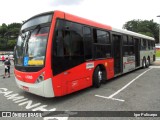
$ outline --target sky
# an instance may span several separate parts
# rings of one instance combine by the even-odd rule
[[[160,4],[159,0],[0,0],[0,26],[3,23],[9,24],[15,22],[21,23],[31,17],[37,14],[49,11],[59,10],[63,11],[82,17],[101,23],[112,26],[113,27],[121,29],[126,22],[134,19],[149,20],[154,20],[154,22],[160,23],[160,17],[156,17],[160,14]]]

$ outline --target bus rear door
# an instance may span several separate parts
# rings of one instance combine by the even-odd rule
[[[114,35],[112,35],[113,45],[113,49],[114,63],[114,67],[115,75],[118,74],[122,73],[122,48],[121,50],[122,46],[121,48],[122,44],[121,35],[112,34]]]

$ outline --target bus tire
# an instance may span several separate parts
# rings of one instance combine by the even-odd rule
[[[148,56],[146,63],[146,68],[148,68],[150,64],[150,60]]]
[[[95,68],[97,69],[94,70],[93,77],[93,86],[97,88],[99,88],[101,86],[102,80],[103,79],[102,76],[102,72],[103,72],[100,68],[99,66]]]
[[[149,56],[148,58],[148,65],[150,66],[151,65],[150,58]]]
[[[146,60],[147,59],[143,58],[142,63],[142,68],[146,68]]]

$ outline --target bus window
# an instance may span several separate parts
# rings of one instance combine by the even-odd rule
[[[101,30],[97,30],[97,43],[108,44],[110,43],[109,34],[108,32],[102,31]]]
[[[64,56],[83,56],[84,54],[83,42],[82,31],[82,26],[79,24],[66,21],[66,23],[63,22],[65,21],[59,20],[57,22],[56,29],[57,29],[55,33],[56,37],[55,39],[56,43],[54,41],[54,51],[54,55],[59,56],[57,55]],[[64,25],[65,23],[65,27],[63,27],[62,26],[62,24]],[[61,24],[59,23],[63,23]]]
[[[94,46],[94,58],[98,59],[103,58],[107,58],[111,57],[111,45],[109,37],[109,32],[95,29],[93,29]]]
[[[54,55],[59,56],[63,56],[64,55],[63,46],[62,33],[62,31],[61,30],[57,30],[56,33],[56,37],[54,46],[55,52],[54,50]]]
[[[128,56],[129,55],[128,50],[128,45],[127,47],[128,43],[128,36],[124,35],[123,38],[123,56]]]
[[[53,59],[52,63],[53,73],[55,75],[60,73],[84,62],[84,47],[83,40],[82,29],[82,25],[80,24],[67,21],[63,20],[57,20],[56,26],[55,37],[53,41]]]
[[[133,55],[134,53],[134,42],[133,37],[124,35],[123,38],[123,56]]]
[[[125,34],[123,37],[123,45],[127,45],[128,43],[128,38]]]
[[[144,48],[143,41],[143,39],[140,40],[141,46],[141,50],[145,49]]]
[[[152,41],[148,40],[148,49],[151,50],[151,42]]]
[[[128,49],[129,55],[133,55],[134,53],[134,42],[133,37],[129,36],[128,39]]]
[[[83,35],[84,45],[84,49],[85,59],[87,60],[88,59],[92,59],[92,42],[91,29],[88,27],[84,27],[83,30]]]
[[[133,45],[134,44],[133,37],[129,36],[128,43],[128,45]]]
[[[147,44],[146,45],[146,40],[144,39],[141,41],[143,42],[142,45],[143,43],[142,50],[146,50]]]
[[[68,31],[64,31],[63,42],[64,46],[63,50],[64,48],[64,56],[70,56],[72,54],[71,49],[71,45],[70,32]]]
[[[66,45],[68,46],[64,45],[64,49],[68,50],[68,51],[70,55],[68,56],[80,56],[84,55],[83,41],[82,32],[82,25],[79,24],[66,21],[66,27],[70,30],[65,30],[64,37],[64,44],[68,44]],[[66,40],[67,38],[67,42]]]

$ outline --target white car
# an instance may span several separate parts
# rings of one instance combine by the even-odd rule
[[[14,59],[13,55],[9,55],[9,59],[11,60],[15,60]]]

